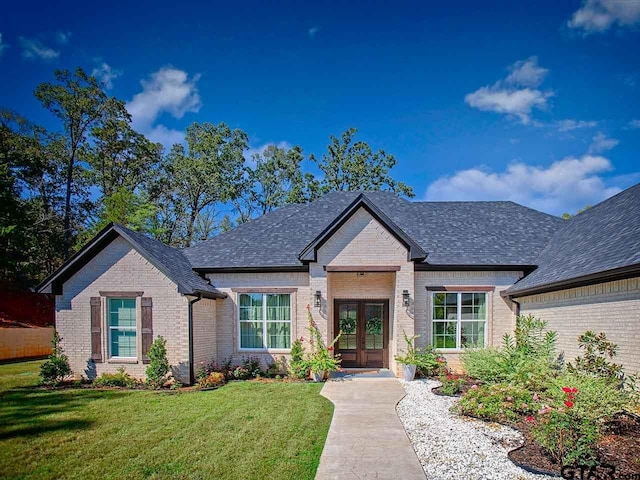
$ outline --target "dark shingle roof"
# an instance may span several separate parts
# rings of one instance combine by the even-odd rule
[[[365,196],[428,254],[424,263],[432,265],[501,265],[505,266],[532,265],[552,235],[562,223],[561,219],[509,202],[410,202],[390,192],[364,192]],[[183,251],[193,267],[199,269],[277,267],[290,267],[303,266],[298,255],[340,215],[362,193],[358,192],[332,192],[307,205],[289,205]]]
[[[561,228],[551,239],[536,261],[539,267],[532,273],[508,289],[505,293],[514,294],[532,290],[544,286],[636,265],[640,267],[640,183],[610,198],[574,217],[564,222]]]
[[[180,250],[168,246],[157,240],[151,238],[141,233],[129,229],[123,226],[115,224],[113,228],[136,247],[138,247],[140,253],[178,285],[178,292],[185,294],[191,294],[198,293],[218,295],[224,298],[224,294],[220,292],[207,281],[198,275],[193,271],[190,263]]]
[[[212,298],[222,298],[227,297],[193,271],[190,263],[180,250],[168,246],[156,240],[117,224],[110,224],[102,230],[78,252],[36,288],[37,291],[42,292],[50,290],[56,293],[60,292],[61,285],[110,243],[119,236],[126,240],[146,259],[175,283],[182,294],[199,294]]]

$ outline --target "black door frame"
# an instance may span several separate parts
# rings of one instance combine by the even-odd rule
[[[389,299],[335,298],[334,303],[333,317],[334,335],[336,336],[340,333],[339,324],[339,308],[340,304],[357,304],[357,347],[355,351],[356,357],[355,365],[342,366],[346,368],[389,368]],[[382,358],[382,367],[367,366],[365,360],[366,349],[364,348],[365,336],[364,321],[365,305],[369,303],[376,304],[383,304],[383,339]],[[374,349],[371,353],[379,351],[381,349]],[[348,353],[352,354],[354,350],[349,350]],[[337,348],[337,353],[341,353]]]

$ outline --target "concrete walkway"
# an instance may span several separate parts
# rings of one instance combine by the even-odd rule
[[[422,480],[426,478],[423,469],[396,413],[396,405],[405,395],[404,389],[391,373],[384,371],[378,374],[358,374],[342,376],[330,379],[320,392],[335,405],[334,414],[315,480],[342,479],[387,479]]]

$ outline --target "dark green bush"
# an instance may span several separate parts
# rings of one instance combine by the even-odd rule
[[[301,339],[297,339],[292,343],[291,354],[290,352],[291,358],[289,365],[289,375],[293,378],[302,379],[306,378],[308,370],[307,362],[305,360],[304,355],[304,351]]]
[[[146,369],[146,373],[147,383],[154,388],[158,389],[164,385],[169,369],[169,363],[166,354],[166,341],[162,336],[158,336],[152,343],[149,350],[148,355],[150,362]]]
[[[48,358],[46,362],[42,364],[40,373],[42,384],[49,385],[57,386],[66,380],[72,373],[68,358],[64,353],[60,343],[62,339],[59,335],[57,331],[54,330],[53,338],[52,342],[53,348],[52,354]]]
[[[441,363],[437,360],[441,358],[432,346],[428,345],[426,348],[417,350],[414,355],[416,363],[416,372],[419,376],[428,377],[438,376]]]
[[[578,337],[579,347],[584,350],[584,355],[576,357],[575,362],[567,364],[567,370],[571,373],[594,376],[610,380],[614,382],[620,382],[624,380],[624,373],[622,365],[614,363],[612,361],[617,354],[618,346],[614,343],[608,340],[605,333],[596,334],[591,331],[587,331]]]
[[[97,387],[117,387],[130,388],[137,385],[138,381],[132,377],[125,371],[124,367],[119,367],[116,373],[103,373],[93,381],[93,385]]]

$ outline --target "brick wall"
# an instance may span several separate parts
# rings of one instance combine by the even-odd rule
[[[163,336],[167,341],[167,356],[176,376],[181,382],[188,382],[188,310],[186,298],[179,294],[175,284],[146,260],[122,238],[117,238],[100,252],[78,272],[65,282],[62,295],[56,296],[56,327],[63,339],[62,346],[69,357],[75,377],[99,375],[104,372],[114,372],[122,365],[132,376],[144,378],[146,367],[139,358],[131,364],[108,359],[108,345],[106,331],[106,298],[102,301],[103,339],[102,343],[104,362],[95,364],[95,371],[88,362],[91,356],[90,298],[100,296],[100,291],[144,291],[144,296],[153,298],[153,336]],[[138,329],[138,356],[141,350],[141,336]],[[138,327],[140,320],[140,301],[138,297]]]
[[[309,284],[309,274],[305,272],[294,272],[290,273],[229,273],[221,274],[215,273],[206,275],[220,292],[228,293],[228,299],[215,300],[216,308],[216,336],[217,340],[216,349],[218,361],[231,357],[236,362],[240,362],[243,356],[254,356],[260,358],[264,365],[283,355],[288,357],[287,352],[282,351],[264,352],[242,352],[238,347],[238,316],[237,293],[233,291],[233,287],[246,288],[278,287],[296,289],[292,295],[292,330],[294,334],[293,338],[308,337],[306,304],[314,304]]]
[[[587,330],[606,333],[608,339],[618,344],[619,348],[617,362],[623,364],[628,371],[640,371],[640,277],[618,281],[518,298],[522,314],[531,314],[547,321],[550,329],[558,332],[558,349],[565,352],[566,360],[569,361],[581,353],[577,344],[577,337]]]
[[[515,316],[514,305],[500,296],[500,292],[504,290],[514,283],[522,276],[522,272],[496,271],[485,271],[471,272],[467,271],[435,272],[420,271],[415,273],[415,303],[416,333],[420,335],[417,344],[422,347],[431,343],[431,298],[425,286],[495,286],[494,292],[488,295],[487,326],[487,346],[500,346],[504,333],[512,332],[515,326]],[[451,366],[456,369],[461,369],[459,353],[451,352],[444,355]]]
[[[201,362],[207,363],[217,358],[216,321],[216,302],[221,300],[202,299],[193,304],[192,311],[193,345],[194,374]]]

